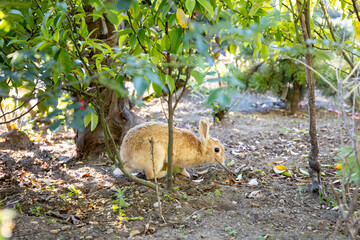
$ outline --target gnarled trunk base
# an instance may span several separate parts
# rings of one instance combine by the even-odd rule
[[[127,98],[118,98],[115,93],[115,92],[107,88],[103,88],[101,93],[101,97],[104,102],[104,112],[107,123],[114,139],[117,145],[120,146],[122,140],[126,133],[134,124],[134,117],[130,110],[130,104]],[[100,123],[92,132],[89,124],[82,132],[78,130],[75,139],[77,156],[82,159],[86,158],[89,156],[96,156],[102,153],[106,152],[105,147],[105,142],[103,130]],[[120,149],[115,149],[116,152]]]

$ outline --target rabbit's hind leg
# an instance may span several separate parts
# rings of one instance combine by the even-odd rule
[[[162,171],[156,172],[156,178],[159,179],[165,177],[167,173],[167,171],[163,170],[165,171]],[[148,179],[154,179],[154,173],[152,168],[151,170],[147,171],[145,171],[146,177]]]
[[[155,165],[155,170],[156,178],[162,178],[166,176],[167,172],[165,170],[161,170],[163,169],[166,156],[166,154],[164,150],[160,147],[156,147],[155,145],[154,159],[151,160],[151,166],[147,166],[147,169],[145,169],[146,178],[149,179],[154,179],[154,167]]]
[[[190,174],[187,172],[185,168],[179,168],[179,170],[180,174],[185,176],[189,178],[190,178]]]

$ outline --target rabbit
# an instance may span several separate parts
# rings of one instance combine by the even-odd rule
[[[151,146],[149,140],[153,138],[153,149],[155,170],[156,178],[162,178],[166,176],[167,172],[162,169],[167,165],[168,157],[168,125],[161,123],[144,123],[134,127],[128,131],[123,140],[120,150],[120,156],[126,170],[132,172],[139,170],[144,170],[147,179],[154,179],[154,171],[151,150]],[[205,163],[217,163],[224,164],[225,159],[224,146],[216,139],[209,136],[209,120],[204,118],[199,121],[199,127],[200,139],[195,136],[190,130],[174,127],[173,162],[173,166],[177,166],[181,174],[190,178],[189,174],[184,168],[199,165]],[[116,174],[114,171],[115,176],[121,174],[119,168]]]

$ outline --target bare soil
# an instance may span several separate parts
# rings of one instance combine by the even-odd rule
[[[187,169],[192,176],[191,180],[176,174],[174,181],[175,190],[162,196],[162,212],[165,222],[160,218],[155,191],[131,182],[124,177],[116,178],[112,175],[113,166],[106,156],[81,162],[73,158],[75,151],[72,132],[60,131],[47,138],[38,139],[20,148],[14,139],[0,137],[0,202],[2,207],[15,209],[17,213],[12,239],[126,239],[133,235],[132,239],[327,239],[335,236],[335,239],[345,239],[344,233],[341,227],[335,231],[338,214],[331,204],[335,203],[330,190],[330,183],[334,182],[336,171],[333,167],[337,162],[334,158],[340,145],[340,137],[338,119],[335,114],[324,109],[317,109],[317,123],[320,151],[320,160],[324,171],[323,181],[329,195],[326,201],[320,195],[306,191],[311,178],[303,174],[308,168],[306,156],[309,152],[308,116],[306,110],[300,110],[297,116],[287,116],[284,110],[276,109],[261,111],[241,111],[241,106],[230,113],[223,122],[214,124],[210,130],[211,135],[221,140],[225,144],[228,168],[242,176],[238,181],[221,167],[214,165],[205,165]],[[188,95],[179,106],[175,118],[176,126],[188,128],[197,133],[198,120],[202,117],[210,117],[210,111],[202,106],[203,100],[195,95]],[[155,99],[147,103],[145,107],[135,109],[139,122],[152,120],[165,121],[159,100]],[[131,205],[123,208],[123,217],[134,218],[133,221],[119,220],[119,211],[113,209],[115,194],[119,189],[126,189],[123,199]],[[277,175],[272,168],[277,165],[284,165],[292,176]],[[159,179],[160,187],[166,188],[166,179]],[[135,220],[139,216],[143,220]]]

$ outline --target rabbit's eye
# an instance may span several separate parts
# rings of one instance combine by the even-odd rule
[[[220,150],[219,148],[215,148],[214,150],[217,154]]]

